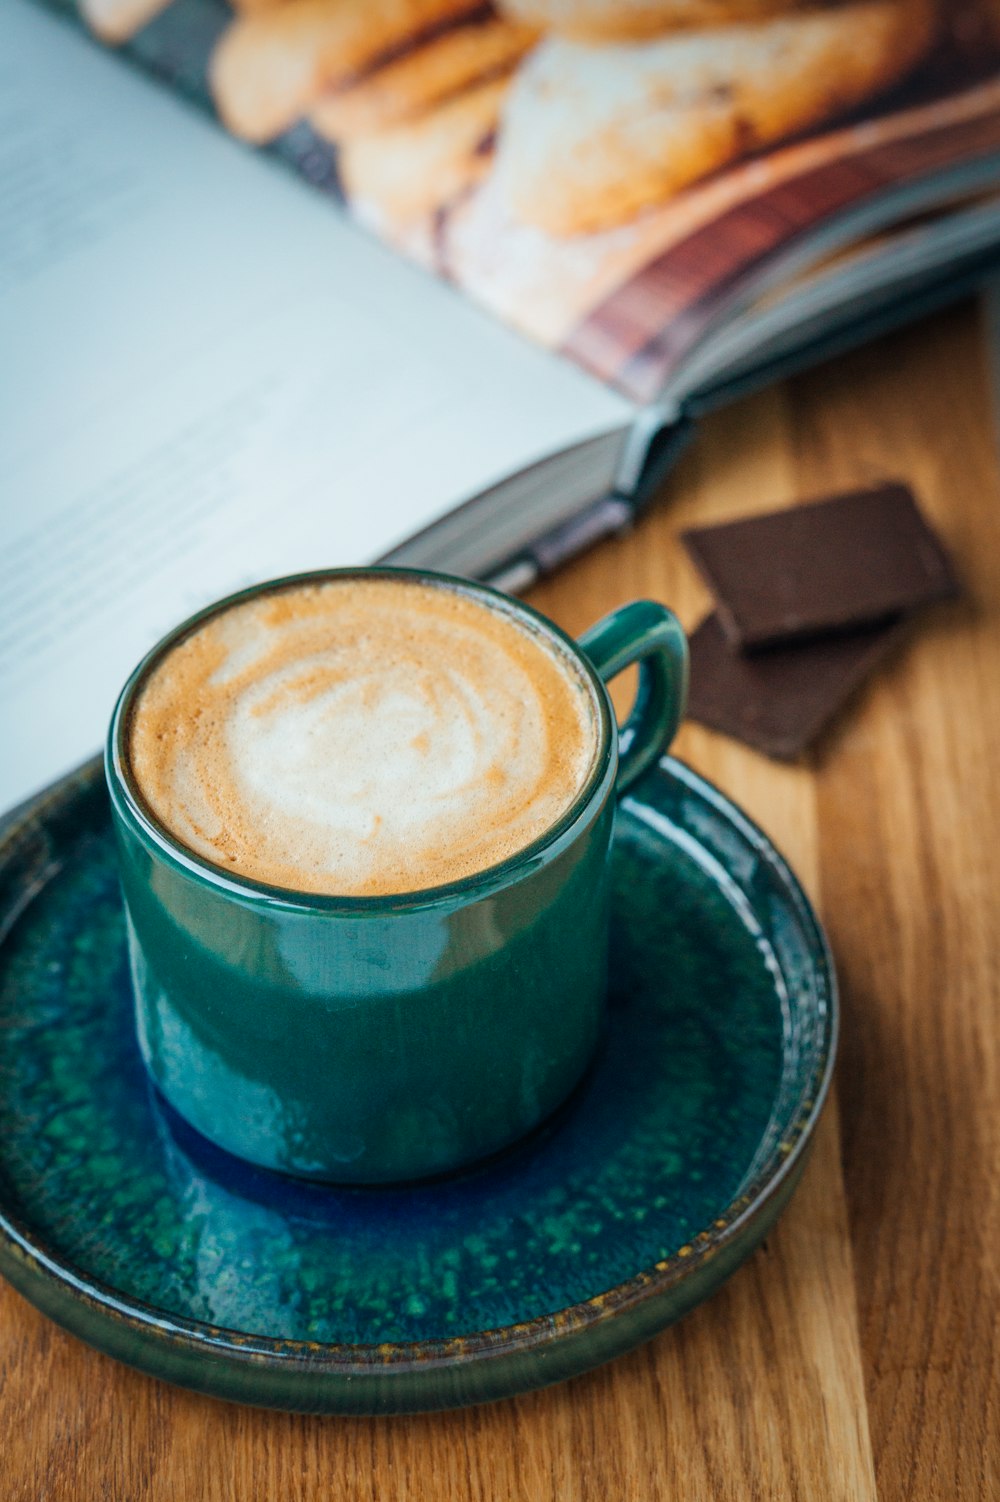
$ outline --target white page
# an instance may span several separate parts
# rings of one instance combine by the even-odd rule
[[[370,561],[470,496],[546,454],[629,423],[628,404],[562,362],[533,348],[356,230],[329,203],[58,21],[19,0],[0,0],[0,707],[0,809],[24,797],[99,747],[117,690],[136,661],[163,632],[193,609],[247,582],[301,569]]]

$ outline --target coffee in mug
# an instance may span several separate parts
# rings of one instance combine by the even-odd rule
[[[601,721],[594,687],[558,640],[502,604],[449,586],[383,576],[347,577],[294,585],[248,599],[209,619],[160,658],[135,700],[128,727],[127,754],[136,784],[157,819],[188,848],[231,873],[274,887],[344,896],[380,896],[436,887],[479,873],[510,858],[545,834],[573,803],[595,764]]]

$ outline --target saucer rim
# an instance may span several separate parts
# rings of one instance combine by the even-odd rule
[[[824,1029],[819,1057],[788,1122],[752,1181],[712,1221],[672,1254],[606,1290],[564,1308],[523,1321],[443,1338],[373,1343],[312,1341],[246,1332],[182,1316],[114,1289],[54,1252],[0,1201],[0,1270],[29,1300],[64,1324],[54,1309],[35,1297],[37,1279],[54,1290],[56,1306],[64,1290],[96,1316],[133,1331],[141,1338],[157,1336],[181,1355],[252,1361],[259,1376],[302,1367],[342,1378],[407,1376],[537,1351],[559,1339],[582,1335],[640,1309],[692,1278],[710,1261],[739,1246],[745,1231],[791,1192],[809,1149],[830,1088],[839,1043],[840,1007],[836,970],[825,930],[792,867],[760,827],[722,792],[675,756],[663,755],[622,799],[622,803],[644,805],[643,789],[656,778],[677,781],[736,829],[779,878],[816,953],[816,970],[825,983]],[[104,779],[99,755],[52,785],[0,831],[0,870],[17,846],[57,807],[89,792]],[[36,887],[0,930],[0,943],[36,892]]]

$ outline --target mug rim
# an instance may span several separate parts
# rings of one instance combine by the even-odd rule
[[[144,841],[160,856],[234,900],[288,910],[374,916],[402,909],[414,909],[486,895],[528,874],[542,858],[571,842],[585,817],[612,789],[617,769],[618,730],[606,685],[582,647],[568,633],[535,608],[486,584],[440,571],[384,565],[358,565],[305,571],[261,581],[229,594],[193,613],[159,639],[132,670],[119,694],[111,718],[104,757],[106,778],[115,813],[128,819]],[[569,806],[540,836],[502,860],[453,881],[403,892],[371,895],[312,892],[268,883],[222,868],[181,841],[151,809],[134,777],[125,745],[135,698],[154,666],[171,650],[215,616],[254,598],[306,585],[354,578],[398,579],[451,590],[476,597],[514,617],[527,617],[531,626],[567,652],[590,686],[597,710],[598,745],[588,776]]]

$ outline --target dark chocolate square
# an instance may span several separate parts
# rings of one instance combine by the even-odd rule
[[[748,656],[735,651],[725,636],[717,612],[704,619],[690,639],[691,675],[688,714],[691,719],[741,740],[777,759],[794,760],[820,734],[859,686],[905,635],[910,623],[907,618],[786,646],[772,647]]]
[[[901,484],[891,484],[684,533],[683,540],[715,597],[720,624],[731,642],[746,650],[882,621],[957,593],[958,584],[948,555],[921,515],[909,490]]]

